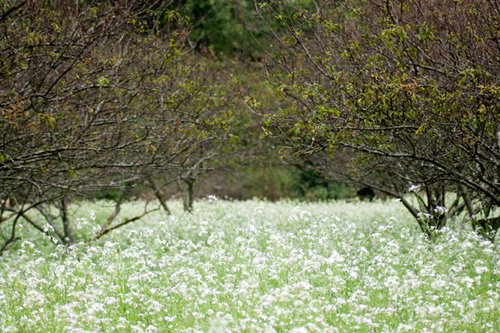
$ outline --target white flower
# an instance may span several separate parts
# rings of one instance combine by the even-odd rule
[[[210,333],[222,333],[225,331],[225,327],[226,323],[223,321],[216,320],[211,322],[208,331]]]
[[[145,331],[146,333],[153,332],[158,332],[158,328],[157,328],[154,326],[153,325],[149,325],[146,329]]]
[[[213,203],[218,201],[218,199],[216,195],[208,195],[207,200],[208,198],[209,203]]]
[[[490,270],[486,267],[482,266],[477,266],[476,265],[475,270],[477,274],[481,274],[489,271]]]
[[[47,232],[51,231],[49,232],[54,232],[54,230],[53,226],[52,226],[48,224],[46,224],[45,226],[44,224],[43,231],[47,233]]]
[[[447,211],[447,208],[442,206],[436,206],[434,210],[435,213],[441,216],[441,215],[445,215]]]
[[[97,220],[96,219],[96,212],[93,208],[90,212],[90,219],[93,221]]]
[[[427,220],[431,218],[432,216],[428,213],[423,212],[419,212],[417,216],[419,218],[417,219],[423,220]]]
[[[418,185],[413,185],[407,190],[410,192],[417,192],[420,188],[422,186]]]
[[[164,319],[164,321],[168,322],[172,322],[176,320],[178,318],[175,315],[173,316],[166,316],[162,319]]]

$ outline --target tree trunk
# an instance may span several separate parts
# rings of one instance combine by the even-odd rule
[[[64,231],[64,237],[63,242],[67,245],[71,245],[75,243],[75,238],[73,229],[71,223],[71,221],[68,216],[67,205],[66,200],[67,199],[63,198],[60,201],[60,205],[61,217],[63,225]]]
[[[154,194],[159,201],[164,210],[167,215],[171,215],[171,212],[168,206],[164,197],[161,193],[155,182],[152,177],[149,177],[148,180],[152,187],[154,191]]]
[[[192,212],[193,211],[194,193],[194,186],[195,180],[191,179],[186,179],[188,180],[184,180],[187,186],[186,191],[184,191],[183,201],[184,211],[188,212]]]

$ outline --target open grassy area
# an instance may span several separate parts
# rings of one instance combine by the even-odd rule
[[[401,205],[395,202],[344,202],[314,203],[284,202],[272,203],[260,201],[232,202],[198,201],[194,215],[182,213],[180,202],[171,202],[174,216],[150,215],[127,229],[120,229],[91,246],[80,244],[69,253],[52,245],[39,246],[41,234],[33,234],[27,229],[21,246],[0,257],[0,332],[289,332],[500,332],[500,256],[498,245],[483,241],[470,232],[470,227],[450,226],[437,241],[430,243],[423,238],[415,223]],[[98,206],[85,205],[73,213],[79,216],[77,233],[89,233],[100,223],[106,209]],[[143,209],[138,202],[123,206],[121,218]]]

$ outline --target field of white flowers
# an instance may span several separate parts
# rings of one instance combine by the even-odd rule
[[[171,202],[175,216],[150,215],[127,229],[117,230],[94,245],[79,244],[70,253],[50,245],[39,246],[41,236],[26,230],[21,245],[0,257],[0,331],[6,332],[413,332],[500,332],[500,254],[498,245],[483,241],[458,225],[451,226],[433,244],[424,239],[411,218],[398,202],[344,202],[314,203],[284,202],[272,203],[256,200],[244,202],[208,201],[197,202],[195,214],[183,214],[180,202]],[[73,212],[78,219],[78,233],[90,233],[106,217],[106,207],[86,205]],[[122,208],[121,218],[143,209],[139,203],[130,203]]]

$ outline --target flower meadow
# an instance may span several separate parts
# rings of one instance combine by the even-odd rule
[[[159,212],[151,214],[127,228],[119,229],[95,243],[82,242],[69,250],[51,245],[50,241],[26,228],[19,244],[0,258],[0,331],[6,332],[500,332],[500,257],[498,245],[483,240],[458,222],[452,224],[433,242],[426,240],[400,203],[387,201],[306,203],[290,201],[272,203],[255,199],[243,202],[199,200],[193,214],[183,213],[181,202],[170,202],[174,215],[166,216]],[[72,207],[78,234],[91,234],[112,208],[102,204]],[[125,204],[118,218],[124,219],[143,209],[141,203]]]

